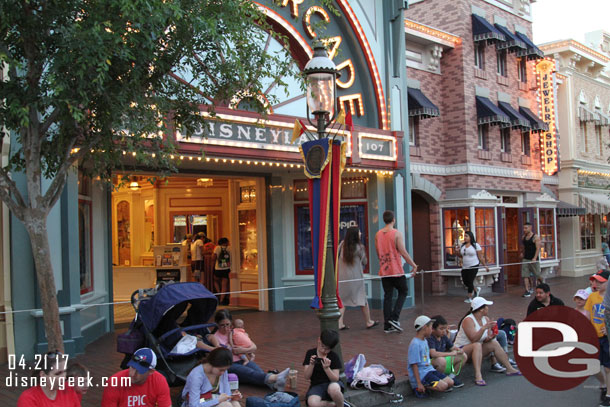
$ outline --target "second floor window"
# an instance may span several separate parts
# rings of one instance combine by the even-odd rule
[[[417,134],[417,128],[418,122],[417,118],[413,117],[409,117],[409,144],[412,146],[416,146],[418,145]]]
[[[506,77],[507,75],[507,68],[506,70],[507,63],[506,50],[499,50],[497,53],[497,74],[501,76]]]
[[[511,133],[510,128],[501,128],[500,132],[501,152],[508,153],[510,153],[510,139]]]
[[[529,156],[530,154],[530,133],[528,132],[523,132],[521,138],[521,153],[524,155]]]
[[[518,69],[518,77],[519,81],[523,83],[527,83],[527,62],[525,58],[520,58],[517,65]]]
[[[596,137],[598,145],[598,151],[599,155],[603,155],[603,146],[602,131],[601,126],[597,125],[595,127]]]
[[[485,66],[484,62],[485,56],[485,47],[482,41],[477,43],[475,43],[475,67],[479,69],[484,70]]]
[[[581,144],[581,151],[584,152],[589,152],[588,139],[587,128],[587,124],[585,121],[581,121],[580,124]]]
[[[478,149],[483,150],[488,150],[488,125],[484,124],[486,125],[479,125],[478,128]]]

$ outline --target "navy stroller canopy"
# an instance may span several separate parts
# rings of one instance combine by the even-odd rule
[[[177,321],[187,308],[191,304],[185,319],[181,325],[185,327],[207,323],[214,313],[217,306],[217,298],[200,283],[191,282],[169,284],[162,287],[154,296],[142,299],[138,306],[138,313],[141,321],[147,329],[155,335],[159,336],[177,327]]]

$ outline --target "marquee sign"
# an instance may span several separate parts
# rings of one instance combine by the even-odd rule
[[[535,69],[538,87],[538,102],[540,109],[540,116],[543,121],[548,124],[549,131],[543,131],[540,135],[541,157],[541,165],[542,171],[548,175],[554,175],[558,170],[559,159],[558,156],[557,139],[555,119],[555,104],[554,83],[555,63],[553,60],[543,59],[535,65]]]
[[[337,81],[337,96],[342,107],[351,111],[354,123],[358,126],[388,130],[389,128],[384,94],[380,75],[372,51],[361,24],[347,0],[336,0],[337,9],[341,12],[339,16],[330,13],[316,1],[308,0],[263,0],[256,2],[268,18],[274,29],[288,37],[292,54],[302,69],[313,55],[311,47],[312,41],[322,38],[329,52],[329,56],[335,63],[340,73],[340,77]],[[303,116],[305,112],[298,112],[295,116]]]

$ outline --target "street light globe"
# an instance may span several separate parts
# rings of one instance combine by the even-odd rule
[[[334,112],[335,95],[335,81],[337,74],[336,66],[328,56],[323,44],[319,44],[314,47],[314,56],[306,65],[304,69],[307,85],[307,103],[310,110],[313,114],[329,114]]]

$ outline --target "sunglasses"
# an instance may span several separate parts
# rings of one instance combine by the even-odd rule
[[[151,363],[149,362],[143,357],[139,355],[134,355],[132,358],[132,360],[144,367],[151,368]]]

